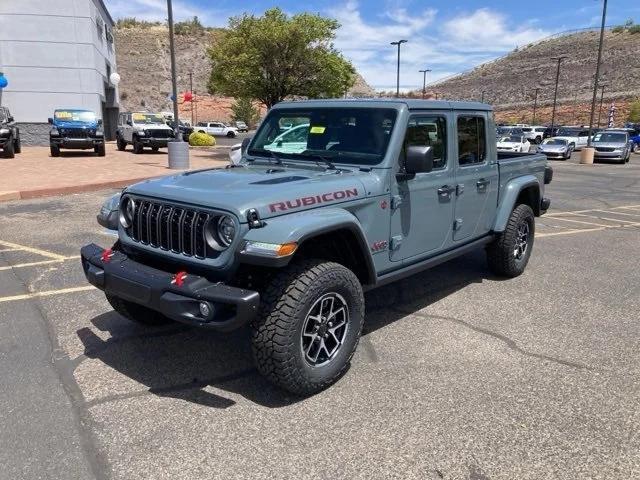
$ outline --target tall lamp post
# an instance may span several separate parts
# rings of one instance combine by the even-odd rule
[[[396,45],[397,47],[397,77],[396,94],[396,98],[400,97],[399,96],[400,73],[400,50],[401,44],[409,42],[407,41],[409,40],[401,39],[403,40],[396,41],[389,43],[392,45]]]
[[[175,57],[174,32],[174,28],[172,4],[172,0],[167,0],[169,35],[172,87],[173,110],[174,116],[174,140],[168,143],[168,158],[169,168],[174,169],[185,169],[189,167],[189,153],[188,144],[183,141],[179,128],[179,114],[178,109],[177,86],[176,64]]]
[[[422,99],[425,99],[426,91],[426,76],[427,72],[431,72],[433,70],[429,69],[424,69],[426,70],[419,70],[420,73],[423,73],[423,80],[422,95]]]
[[[538,94],[541,88],[539,87],[535,87],[535,92],[534,103],[533,112],[532,125],[535,125],[536,123],[536,116],[537,104]]]
[[[568,57],[563,55],[556,57],[551,57],[551,59],[557,61],[557,70],[556,74],[555,85],[553,105],[552,112],[551,129],[552,133],[555,125],[555,116],[557,100],[557,96],[559,80],[560,69],[560,65],[562,61]]]
[[[603,103],[603,99],[605,87],[609,85],[605,83],[601,83],[603,84],[600,84],[601,92],[599,110],[597,123],[597,127],[595,128],[600,128],[601,119]]]
[[[587,148],[583,149],[581,155],[581,163],[589,164],[593,164],[594,150],[592,147],[592,133],[596,102],[599,83],[600,68],[602,55],[607,5],[607,0],[603,0],[603,8],[600,33],[598,50],[594,83],[591,110],[590,115],[589,128],[587,140]]]

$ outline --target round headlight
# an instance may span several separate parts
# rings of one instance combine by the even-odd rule
[[[221,244],[225,247],[229,247],[233,241],[235,237],[236,233],[236,228],[235,223],[231,217],[225,215],[219,218],[217,226],[218,236]]]
[[[120,209],[119,220],[122,227],[126,229],[131,227],[135,211],[135,203],[133,199],[129,197],[124,197],[120,203]]]

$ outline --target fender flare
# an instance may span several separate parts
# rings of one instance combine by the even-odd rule
[[[376,275],[372,257],[363,231],[357,218],[352,213],[340,208],[321,208],[272,218],[265,220],[266,225],[261,228],[249,230],[245,236],[243,241],[250,241],[277,244],[296,242],[299,247],[306,241],[318,236],[340,230],[346,230],[352,233],[365,260],[367,275],[370,283],[375,283]],[[242,246],[238,253],[238,257],[241,262],[267,266],[280,267],[286,266],[294,255],[274,259],[249,255],[242,252]]]
[[[497,232],[503,232],[506,226],[510,215],[521,192],[525,189],[531,186],[536,186],[540,192],[540,183],[537,177],[533,175],[525,175],[509,181],[502,191],[503,193],[497,211],[492,231]]]

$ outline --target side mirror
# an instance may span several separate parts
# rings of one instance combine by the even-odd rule
[[[131,120],[127,120],[126,123],[128,126],[132,126],[132,122]]]
[[[49,117],[48,119],[48,123],[51,124],[53,124],[53,118]]]
[[[419,173],[428,173],[432,171],[434,161],[433,150],[431,146],[417,146],[409,146],[406,151],[405,166],[405,173],[412,175]]]
[[[252,137],[246,137],[242,140],[241,145],[241,150],[242,154],[245,154],[249,145],[251,141]]]
[[[7,119],[8,122],[10,123],[14,122],[14,118],[13,116],[9,116]]]
[[[104,125],[103,124],[103,120],[102,119],[98,119],[97,121],[97,125],[100,126]]]

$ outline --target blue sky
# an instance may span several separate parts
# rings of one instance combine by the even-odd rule
[[[417,71],[426,68],[433,70],[426,79],[428,83],[469,68],[559,31],[599,25],[603,0],[472,1],[468,0],[315,0],[253,1],[231,0],[173,0],[174,16],[179,20],[197,15],[207,26],[226,26],[228,17],[247,12],[258,15],[275,5],[292,14],[307,10],[336,18],[341,24],[335,44],[375,89],[395,89],[395,73],[396,51],[388,42],[402,38],[410,41],[402,47],[401,64],[401,86],[403,90],[422,87],[422,75]],[[135,16],[140,19],[161,20],[166,19],[166,0],[104,0],[114,18]],[[607,24],[620,24],[630,17],[640,24],[640,0],[609,0]]]

